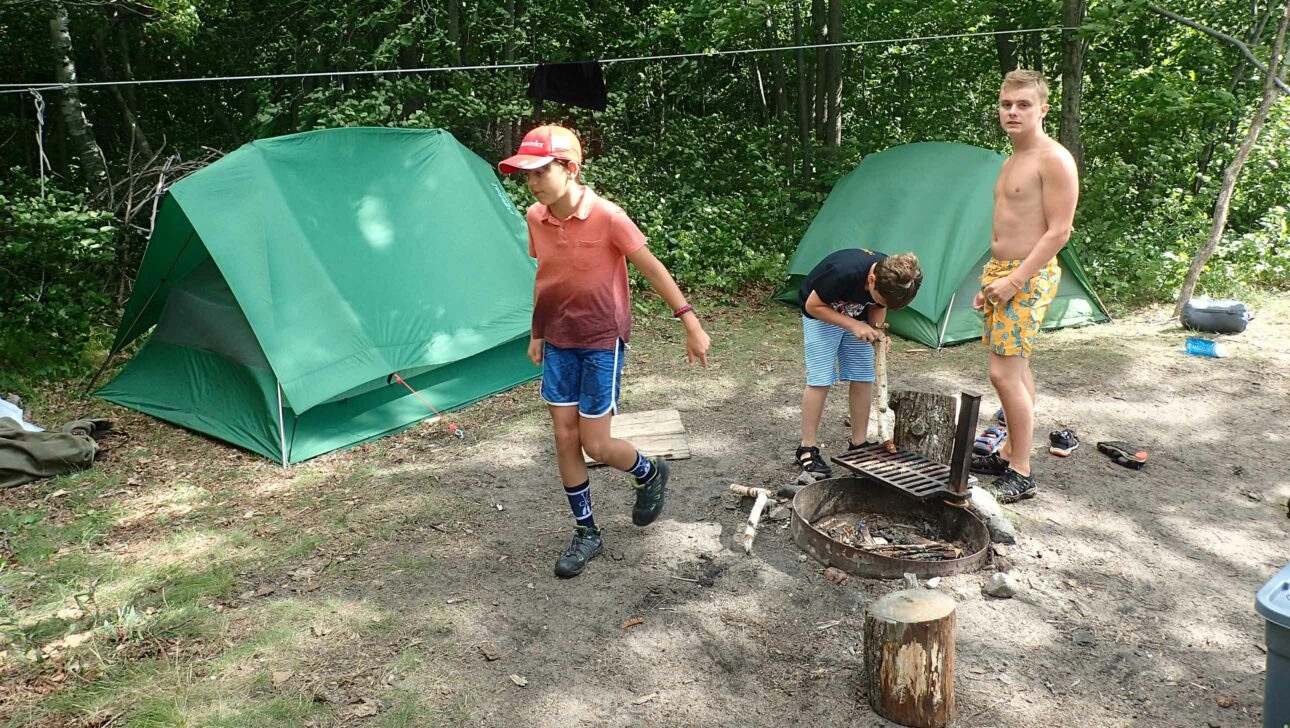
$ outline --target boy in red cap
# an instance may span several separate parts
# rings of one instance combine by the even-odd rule
[[[636,266],[685,326],[687,359],[705,366],[710,340],[669,272],[647,248],[645,237],[623,210],[579,182],[583,151],[575,134],[564,127],[549,125],[533,129],[524,137],[517,154],[499,163],[502,174],[524,173],[536,203],[526,210],[530,255],[537,259],[534,311],[529,357],[543,368],[541,393],[553,420],[559,469],[576,524],[572,543],[555,564],[555,574],[566,579],[580,574],[588,561],[603,551],[602,535],[593,518],[588,475],[582,453],[632,475],[636,495],[632,521],[640,527],[652,523],[662,511],[669,472],[665,458],[648,459],[629,442],[610,437],[611,419],[617,408],[626,343],[630,336],[631,318],[626,260]]]

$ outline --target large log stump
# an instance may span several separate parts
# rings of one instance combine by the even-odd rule
[[[954,396],[917,391],[902,390],[892,393],[890,406],[895,411],[894,440],[898,447],[920,454],[931,460],[949,466],[951,461],[955,431],[958,399]]]
[[[955,718],[956,710],[954,691],[955,620],[955,601],[946,594],[931,589],[910,589],[889,594],[871,605],[866,614],[864,629],[864,676],[870,707],[884,718],[917,728],[942,728]]]

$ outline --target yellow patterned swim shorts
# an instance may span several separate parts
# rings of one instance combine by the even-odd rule
[[[1055,256],[1044,268],[1039,271],[1007,302],[1000,304],[984,301],[984,328],[982,340],[994,353],[1004,356],[1030,357],[1035,339],[1047,310],[1057,292],[1062,272]],[[991,259],[984,267],[981,279],[983,288],[998,279],[1008,275],[1019,267],[1022,261]]]

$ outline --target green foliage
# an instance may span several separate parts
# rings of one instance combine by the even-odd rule
[[[64,373],[80,367],[79,356],[96,327],[103,326],[111,315],[111,300],[102,290],[114,257],[112,243],[117,229],[112,213],[88,208],[82,196],[65,192],[48,184],[43,198],[37,181],[15,170],[0,183],[0,317],[5,323],[0,332],[0,372],[29,372],[36,377]]]
[[[723,295],[774,283],[832,183],[868,154],[904,143],[941,139],[1007,150],[994,110],[1004,50],[1022,65],[1045,69],[1053,88],[1047,130],[1056,137],[1061,104],[1060,33],[1045,33],[856,46],[844,52],[841,147],[826,150],[812,128],[806,151],[798,137],[798,53],[787,52],[606,65],[610,107],[595,113],[547,102],[541,118],[577,128],[588,152],[587,181],[635,218],[683,287]],[[124,11],[119,3],[69,3],[78,72],[83,80],[292,73],[564,61],[791,45],[812,39],[812,3],[805,0],[600,2],[413,3],[402,0],[270,3],[241,0],[150,0]],[[1104,298],[1127,303],[1170,299],[1205,236],[1221,177],[1258,99],[1262,80],[1231,47],[1148,11],[1141,0],[1093,0],[1082,33],[1089,39],[1082,111],[1086,166],[1075,239]],[[381,76],[342,76],[130,87],[118,95],[95,89],[81,95],[116,180],[141,161],[120,107],[128,106],[154,147],[187,160],[263,137],[331,126],[443,127],[491,163],[506,155],[534,119],[534,104],[526,98],[527,68]],[[124,248],[112,259],[108,218],[77,219],[90,213],[81,199],[60,191],[36,205],[30,182],[37,158],[31,96],[0,95],[0,164],[27,170],[0,189],[17,203],[3,214],[0,306],[7,325],[0,334],[0,370],[67,368],[91,331],[112,316],[102,288],[133,273],[139,251]],[[1269,120],[1234,197],[1228,232],[1199,284],[1205,293],[1287,286],[1285,206],[1290,197],[1290,105],[1283,98]],[[1005,5],[985,0],[847,0],[843,32],[848,41],[1058,26],[1062,7],[1054,0],[1023,0]],[[0,6],[0,54],[16,80],[50,81],[55,59],[47,39],[48,9],[37,2]],[[1249,39],[1252,7],[1240,0],[1177,0],[1169,8],[1236,37]],[[76,156],[61,135],[57,92],[46,92],[45,146],[57,172],[70,179]],[[816,97],[818,51],[801,53],[808,107]],[[522,184],[505,182],[521,209],[532,202]],[[1265,58],[1274,21],[1251,44]],[[29,242],[19,256],[10,243],[18,232]],[[784,79],[783,108],[776,103],[778,78]],[[804,150],[812,159],[809,175],[802,171]]]

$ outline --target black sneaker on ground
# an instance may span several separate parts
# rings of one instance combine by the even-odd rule
[[[1024,476],[1009,467],[1004,472],[992,482],[990,489],[1000,503],[1007,504],[1034,497],[1038,492],[1035,475]]]
[[[856,443],[848,439],[846,451],[848,452],[859,449],[859,448],[872,445],[877,444],[877,441],[871,441],[867,440],[860,443]]]
[[[823,460],[818,447],[814,446],[807,447],[801,446],[796,449],[795,459],[803,472],[818,480],[829,477],[832,473],[831,469]]]
[[[1010,469],[1009,462],[998,455],[998,453],[992,453],[985,456],[978,456],[974,455],[971,460],[970,468],[971,472],[987,475],[999,475]]]
[[[603,542],[599,529],[593,530],[583,526],[575,526],[574,535],[569,547],[557,561],[554,570],[556,575],[562,578],[570,578],[579,575],[591,559],[603,552]]]
[[[633,523],[638,526],[646,526],[653,522],[659,515],[663,509],[666,485],[670,475],[669,466],[665,458],[661,456],[650,459],[654,466],[654,472],[646,481],[635,483],[636,497],[632,515]]]
[[[1050,446],[1049,450],[1051,454],[1061,457],[1067,457],[1079,446],[1080,442],[1074,430],[1068,428],[1050,433]]]

